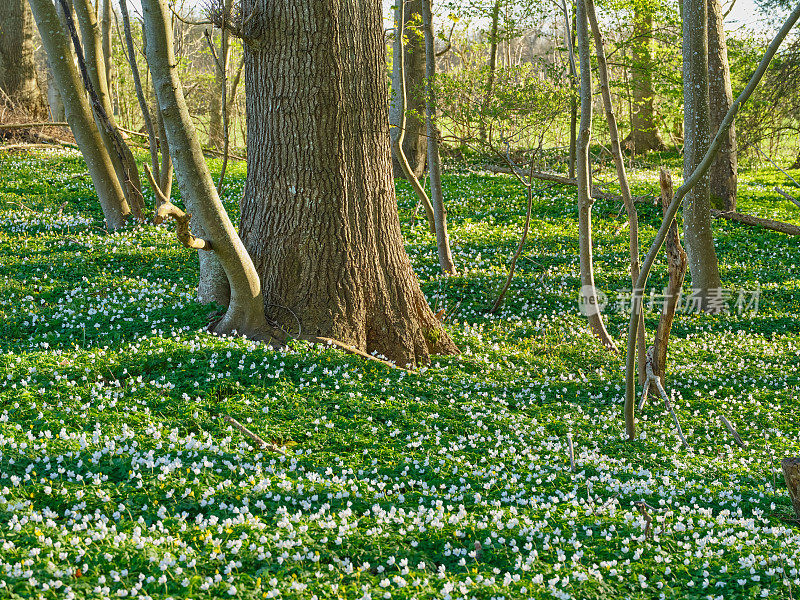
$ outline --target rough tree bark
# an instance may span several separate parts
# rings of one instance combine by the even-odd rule
[[[436,68],[435,63],[434,36],[431,4],[430,0],[423,0],[423,25],[425,40],[426,72],[425,81],[425,110],[426,120],[428,163],[431,191],[431,200],[434,216],[437,250],[440,266],[445,273],[455,274],[455,268],[450,247],[447,225],[447,216],[443,195],[441,175],[442,168],[439,147],[440,134],[436,123],[437,109],[434,85]]]
[[[794,457],[790,458],[786,458],[782,460],[782,469],[792,505],[797,519],[800,520],[800,457]]]
[[[722,8],[719,0],[708,0],[708,45],[709,79],[710,135],[714,136],[733,102]],[[717,209],[728,211],[736,211],[738,167],[735,124],[731,124],[722,147],[709,172],[711,205]]]
[[[51,0],[30,0],[30,5],[35,18],[55,81],[65,106],[67,121],[85,160],[102,208],[108,228],[114,230],[124,225],[125,218],[131,212],[123,190],[117,177],[109,154],[104,145],[96,126],[84,92],[84,87],[74,63],[70,44],[54,6]]]
[[[36,69],[33,33],[33,20],[27,0],[1,0],[0,5],[0,87],[13,103],[12,109],[21,110],[34,120],[47,118],[47,104],[40,88]],[[4,97],[0,94],[0,104]]]
[[[427,141],[423,116],[425,110],[423,93],[425,70],[424,38],[421,28],[422,0],[398,0],[395,12],[396,29],[393,43],[392,94],[389,112],[390,126],[397,128],[400,124],[405,113],[405,127],[402,147],[410,168],[416,178],[420,178],[424,172],[427,154]],[[405,174],[397,157],[392,157],[394,177],[403,177]],[[405,104],[399,94],[402,83],[400,75],[405,72]],[[405,6],[405,10],[401,12],[401,6]],[[400,62],[402,56],[402,69]]]
[[[268,315],[289,330],[296,330],[295,313],[305,335],[335,338],[367,352],[377,352],[401,364],[428,363],[430,353],[457,353],[457,348],[430,309],[403,246],[392,177],[386,107],[388,103],[381,5],[373,0],[246,0],[242,7],[249,20],[244,24],[248,162],[247,182],[242,201],[241,236],[261,276]]]
[[[644,5],[640,0],[634,3],[632,58],[634,63],[631,72],[631,81],[633,97],[633,108],[631,118],[631,131],[626,141],[635,153],[645,153],[649,151],[663,149],[664,145],[658,133],[654,115],[654,94],[652,74],[654,68],[652,55],[653,33],[653,21],[652,8]]]
[[[708,57],[707,32],[707,0],[683,0],[683,78],[684,100],[684,180],[688,178],[702,160],[709,146]],[[693,290],[704,310],[721,294],[721,284],[711,225],[709,180],[707,175],[700,179],[684,199],[684,236]]]
[[[591,69],[588,26],[586,8],[583,1],[578,1],[576,10],[577,20],[577,38],[580,78],[581,117],[577,140],[577,163],[579,227],[579,251],[581,287],[581,304],[584,313],[587,317],[592,331],[606,348],[616,351],[616,346],[605,328],[599,304],[593,276],[592,229],[591,214],[593,201],[590,191],[590,176],[589,147],[591,136],[592,110]]]
[[[679,301],[682,287],[687,267],[687,256],[681,245],[677,222],[673,219],[668,231],[665,241],[665,253],[667,260],[669,277],[663,306],[653,343],[653,369],[654,375],[660,377],[663,385],[666,371],[668,343],[672,325]],[[662,167],[660,171],[660,181],[662,209],[666,214],[673,198],[673,185],[670,173]]]
[[[212,250],[222,266],[230,284],[230,300],[225,314],[213,328],[216,333],[229,334],[234,332],[257,339],[270,339],[272,331],[265,319],[259,277],[220,200],[203,155],[184,97],[180,81],[175,70],[176,61],[174,55],[169,12],[165,0],[142,0],[142,6],[145,23],[146,54],[172,157],[176,167],[176,175],[183,200],[202,226],[206,240],[210,241]]]

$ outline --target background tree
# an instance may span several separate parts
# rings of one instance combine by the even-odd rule
[[[396,127],[401,121],[402,99],[399,95],[403,82],[400,81],[401,71],[401,51],[406,95],[405,104],[405,128],[402,147],[410,168],[416,177],[420,179],[425,169],[427,150],[427,140],[423,115],[425,110],[424,97],[425,60],[424,37],[421,26],[422,0],[398,0],[394,10],[396,28],[392,44],[392,92],[389,114],[390,124]],[[404,177],[403,170],[397,158],[393,156],[392,160],[394,177]]]
[[[707,0],[683,0],[683,48],[684,124],[685,137],[683,171],[686,180],[700,163],[709,145],[708,56],[708,37]],[[721,283],[711,224],[709,179],[706,174],[686,196],[684,202],[684,233],[693,290],[700,300],[703,308],[712,308],[711,300],[721,294]]]
[[[733,101],[722,7],[719,0],[708,0],[708,40],[710,135],[714,136]],[[738,160],[737,153],[735,124],[732,123],[718,155],[709,172],[710,197],[712,205],[716,208],[728,211],[736,210]]]
[[[653,58],[653,6],[646,0],[633,0],[633,34],[632,43],[633,67],[631,71],[631,80],[632,96],[631,131],[627,139],[634,152],[639,153],[662,149],[664,145],[659,135],[654,113]]]
[[[7,105],[13,110],[18,110],[35,119],[44,118],[47,114],[47,104],[40,88],[36,69],[33,21],[30,9],[26,0],[3,0],[0,4],[0,91],[0,106]]]
[[[93,119],[81,79],[74,62],[69,40],[51,0],[30,0],[30,5],[48,57],[52,72],[65,106],[67,121],[85,160],[101,205],[108,228],[113,230],[122,226],[131,211],[111,159]]]

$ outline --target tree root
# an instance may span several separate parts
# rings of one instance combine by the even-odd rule
[[[296,339],[327,346],[332,346],[350,354],[356,355],[369,361],[376,362],[393,369],[399,370],[408,373],[413,373],[414,371],[399,366],[389,361],[381,359],[350,345],[332,338],[321,337],[304,334],[300,334]]]

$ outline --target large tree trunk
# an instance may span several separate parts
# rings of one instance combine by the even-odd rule
[[[425,61],[424,38],[421,27],[422,0],[407,0],[399,3],[395,9],[395,24],[404,23],[402,35],[398,26],[393,43],[392,86],[392,94],[389,114],[390,126],[397,127],[402,121],[402,112],[406,112],[405,129],[402,147],[410,168],[416,178],[421,177],[425,169],[427,150],[427,139],[425,133],[425,124],[422,117],[425,109],[423,92],[425,73]],[[392,160],[394,177],[403,177],[404,173],[401,164],[394,155]],[[400,80],[401,72],[405,72],[405,111],[403,111],[403,101],[400,94],[402,84]],[[406,6],[404,14],[400,14],[402,5]],[[403,60],[401,69],[401,52]]]
[[[47,105],[39,85],[36,68],[33,35],[33,21],[30,9],[26,0],[1,0],[0,5],[0,88],[10,99],[13,104],[12,109],[23,111],[34,120],[45,118],[47,114]],[[0,95],[0,104],[3,104],[4,96]]]
[[[180,81],[175,70],[176,61],[173,50],[171,20],[165,0],[143,0],[142,5],[145,22],[146,53],[170,149],[176,168],[176,174],[182,197],[199,222],[230,283],[230,300],[225,315],[214,327],[215,332],[225,334],[236,333],[250,337],[268,339],[271,331],[265,320],[260,282],[252,262],[224,209],[205,161],[184,97]]]
[[[65,106],[67,121],[85,160],[103,211],[108,228],[114,230],[124,225],[125,217],[131,212],[119,181],[116,176],[110,156],[104,145],[93,119],[84,91],[83,84],[74,63],[71,48],[52,0],[29,0],[48,58],[55,81]]]
[[[685,141],[684,146],[684,180],[688,178],[702,160],[709,145],[708,60],[707,31],[707,0],[683,0],[683,72]],[[718,298],[721,291],[721,284],[711,225],[709,180],[706,174],[684,198],[684,236],[692,282],[692,287],[701,307],[707,310],[711,300]]]
[[[591,195],[589,148],[591,136],[592,108],[591,71],[587,15],[584,2],[578,0],[576,9],[577,21],[577,40],[580,68],[580,85],[581,117],[577,140],[577,197],[579,216],[579,255],[581,284],[580,301],[582,309],[594,334],[606,348],[616,351],[616,346],[605,328],[593,275],[592,234],[592,225],[591,216],[593,200]]]
[[[659,136],[654,115],[654,94],[652,74],[654,68],[652,55],[653,31],[652,8],[648,6],[642,6],[638,0],[634,6],[634,22],[632,52],[633,61],[632,76],[633,109],[632,114],[631,131],[627,139],[628,144],[635,153],[645,153],[651,150],[663,149],[664,145]]]
[[[708,0],[708,37],[710,132],[711,138],[715,135],[733,101],[722,11],[719,0]],[[736,211],[738,167],[735,125],[732,124],[716,158],[709,172],[711,202],[714,208],[726,211]]]
[[[297,330],[296,315],[304,334],[334,338],[368,352],[377,352],[401,364],[427,363],[430,353],[454,353],[458,350],[429,308],[403,246],[390,163],[383,30],[380,4],[371,0],[314,0],[302,3],[290,0],[246,0],[244,14],[253,14],[247,30],[260,39],[245,45],[248,166],[246,187],[242,202],[241,235],[261,277],[268,314],[288,330]]]

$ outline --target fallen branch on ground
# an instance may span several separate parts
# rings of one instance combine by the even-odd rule
[[[778,232],[796,236],[800,236],[800,227],[798,226],[775,220],[758,217],[752,215],[730,211],[721,211],[713,209],[711,211],[712,216],[725,219],[752,226],[758,226]]]
[[[265,441],[259,436],[251,431],[235,419],[226,415],[222,415],[223,420],[228,423],[243,434],[250,438],[260,446],[265,449],[276,452],[282,455],[286,456],[286,453],[280,448],[274,444]]]
[[[640,404],[640,410],[643,405],[651,385],[655,385],[664,402],[667,409],[672,416],[676,427],[677,433],[681,440],[685,448],[690,449],[691,448],[683,433],[682,428],[668,396],[661,382],[660,377],[655,374],[653,370],[653,347],[651,346],[647,353],[646,362],[646,371],[647,379],[644,384],[644,387]]]
[[[64,122],[35,122],[31,123],[0,124],[0,130],[13,130],[44,127],[69,127],[68,123]]]
[[[722,415],[719,415],[719,418],[730,434],[733,436],[734,440],[739,447],[744,448],[745,446],[741,438],[738,433],[726,417]]]
[[[797,199],[786,192],[781,188],[777,186],[774,189],[780,194],[789,200],[793,203],[799,208],[800,208],[800,200]]]
[[[58,149],[63,148],[63,145],[46,143],[22,143],[20,144],[12,144],[4,146],[0,146],[0,151],[5,152],[12,152],[33,150],[46,149]]]
[[[564,185],[577,186],[577,179],[570,178],[565,176],[551,173],[535,171],[531,171],[529,175],[531,178],[545,181],[549,181]],[[602,191],[593,186],[592,191],[592,197],[596,199],[618,200],[622,201],[622,196],[607,192]],[[506,167],[491,165],[480,167],[489,172],[515,175],[515,173],[510,167]],[[644,196],[636,196],[632,198],[633,202],[639,202],[652,201],[655,197],[646,195]]]

